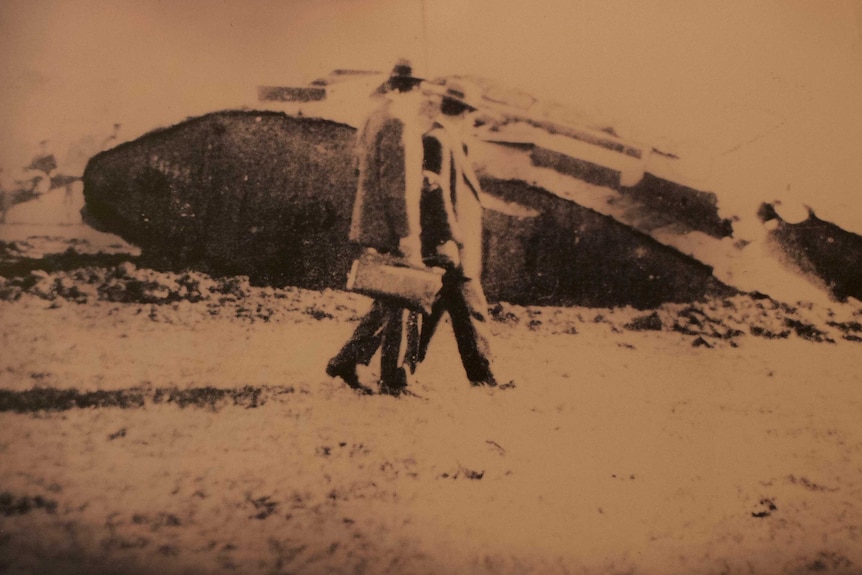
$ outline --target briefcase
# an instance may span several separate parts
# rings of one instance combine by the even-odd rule
[[[375,298],[389,298],[408,308],[429,313],[434,301],[442,286],[443,269],[425,267],[419,268],[408,265],[403,259],[394,256],[382,254],[372,250],[365,250],[352,264],[347,283],[348,290]]]

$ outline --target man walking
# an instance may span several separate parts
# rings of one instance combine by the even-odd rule
[[[466,375],[473,386],[497,387],[498,383],[491,369],[487,319],[488,307],[481,283],[482,261],[482,219],[481,188],[469,161],[463,139],[470,112],[477,110],[471,103],[477,101],[458,83],[451,81],[447,84],[441,103],[440,116],[423,138],[423,172],[424,182],[421,203],[421,233],[423,257],[428,265],[437,265],[445,268],[442,289],[423,328],[420,344],[419,361],[423,359],[434,330],[444,311],[448,312]],[[510,382],[498,387],[509,388],[515,385]]]
[[[413,76],[410,62],[401,59],[395,66],[384,88],[384,101],[369,117],[358,135],[357,145],[358,185],[351,223],[350,240],[366,249],[398,256],[415,266],[422,266],[419,216],[422,181],[422,131],[419,110],[422,97],[416,89],[422,80]],[[371,391],[360,383],[356,369],[358,364],[368,365],[377,349],[381,347],[380,392],[397,396],[406,390],[407,376],[401,355],[402,325],[408,311],[390,300],[377,299],[338,354],[329,361],[326,371],[329,376],[341,378],[351,387],[367,394]]]

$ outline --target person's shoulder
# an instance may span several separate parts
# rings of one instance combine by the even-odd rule
[[[378,125],[389,127],[406,125],[402,114],[398,113],[398,110],[393,107],[391,101],[378,107],[373,113],[374,122]]]
[[[381,105],[370,112],[365,121],[361,130],[359,130],[358,137],[360,141],[378,138],[384,135],[398,133],[403,130],[404,122],[392,114],[388,106]]]
[[[392,102],[388,100],[383,100],[370,109],[366,116],[366,123],[379,123],[390,119],[393,115]]]

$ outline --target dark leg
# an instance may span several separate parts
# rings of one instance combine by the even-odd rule
[[[490,351],[487,318],[487,302],[479,281],[456,274],[448,274],[450,278],[444,278],[444,296],[451,319],[456,341],[468,379],[475,385],[489,384],[493,386],[496,382],[490,367]]]
[[[381,345],[381,379],[384,384],[394,385],[397,372],[400,365],[399,358],[402,341],[402,313],[403,309],[395,306],[389,306],[386,312],[385,326],[383,330]]]
[[[429,316],[423,318],[420,335],[417,356],[417,363],[423,362],[427,354],[427,349],[446,308],[447,301],[444,294],[440,293],[435,301]]]
[[[414,335],[415,328],[411,325],[411,321],[416,319],[415,313],[393,303],[387,310],[386,319],[381,346],[381,393],[385,393],[398,396],[406,389],[408,372],[412,372],[410,353],[411,339],[418,340],[418,335]]]
[[[368,365],[381,344],[387,313],[387,305],[376,299],[371,308],[362,319],[347,342],[333,359],[332,362],[342,364],[359,364]]]
[[[384,328],[386,324],[387,308],[385,304],[376,300],[369,311],[361,320],[354,332],[335,357],[330,360],[325,371],[331,377],[340,377],[352,388],[357,389],[370,393],[368,389],[361,385],[356,370],[357,364],[368,365],[382,341]]]
[[[421,334],[424,324],[426,318],[424,314],[416,311],[409,311],[405,327],[406,331],[404,335],[406,344],[405,357],[402,363],[409,368],[411,373],[415,373],[420,359],[419,355],[421,342]]]

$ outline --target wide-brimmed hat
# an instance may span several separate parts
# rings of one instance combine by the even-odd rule
[[[407,59],[401,58],[396,63],[387,82],[389,89],[397,89],[400,87],[412,88],[424,80],[414,76],[411,62]]]
[[[441,95],[444,100],[449,100],[457,102],[471,110],[477,110],[482,100],[482,96],[478,93],[478,89],[474,85],[456,80],[448,80],[443,88]]]

